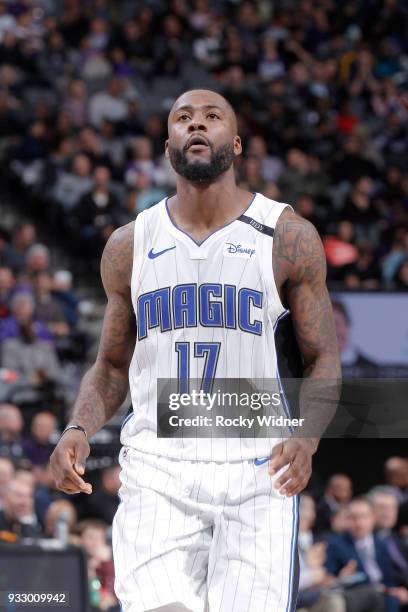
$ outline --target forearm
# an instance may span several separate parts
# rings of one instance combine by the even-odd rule
[[[70,423],[78,424],[85,428],[90,438],[109,421],[124,401],[126,397],[128,386],[128,375],[127,368],[115,368],[108,362],[98,358],[95,363],[83,378],[77,398],[70,419]]]
[[[300,436],[310,438],[316,451],[320,440],[335,415],[340,397],[341,389],[341,369],[337,351],[324,351],[317,355],[315,359],[306,365],[304,370],[299,399],[300,417],[305,419],[304,426],[299,430]]]

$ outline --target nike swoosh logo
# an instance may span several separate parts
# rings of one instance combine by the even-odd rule
[[[155,253],[153,252],[153,248],[151,248],[148,254],[148,256],[150,259],[154,259],[167,252],[176,248],[176,246],[172,246],[161,251],[159,251]]]
[[[270,459],[270,457],[266,457],[268,458],[260,459],[254,459],[254,464],[258,466],[263,464],[269,461]]]

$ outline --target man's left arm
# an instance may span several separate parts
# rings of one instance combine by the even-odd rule
[[[323,384],[316,382],[323,379],[333,384],[341,378],[341,370],[331,303],[326,284],[326,261],[323,246],[316,230],[312,224],[289,210],[283,212],[275,230],[273,253],[273,265],[275,278],[290,310],[297,340],[304,362],[303,382],[300,394],[301,416],[305,418],[307,432],[310,415],[316,424],[312,437],[294,437],[275,447],[269,467],[271,475],[275,473],[285,465],[290,464],[287,470],[277,479],[275,486],[283,494],[290,496],[297,494],[305,487],[311,475],[312,455],[316,452],[319,440],[318,432],[325,429],[316,423],[320,416],[327,427],[329,413],[333,417],[333,402],[328,401],[328,407],[320,406],[318,414],[307,398],[311,390],[315,392],[318,387],[323,388]]]

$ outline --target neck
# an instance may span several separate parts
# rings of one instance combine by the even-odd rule
[[[238,187],[235,182],[234,173],[232,168],[215,182],[201,185],[187,181],[183,177],[177,176],[177,194],[168,200],[169,211],[176,225],[188,231],[194,229],[197,233],[211,231],[239,217],[245,210],[251,201],[253,194]]]

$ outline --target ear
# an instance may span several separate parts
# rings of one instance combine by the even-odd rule
[[[237,134],[234,138],[234,141],[233,146],[235,155],[238,156],[242,153],[242,145],[240,137]]]
[[[169,148],[169,143],[168,138],[165,142],[165,157],[167,158],[169,157],[169,153],[168,146]]]

